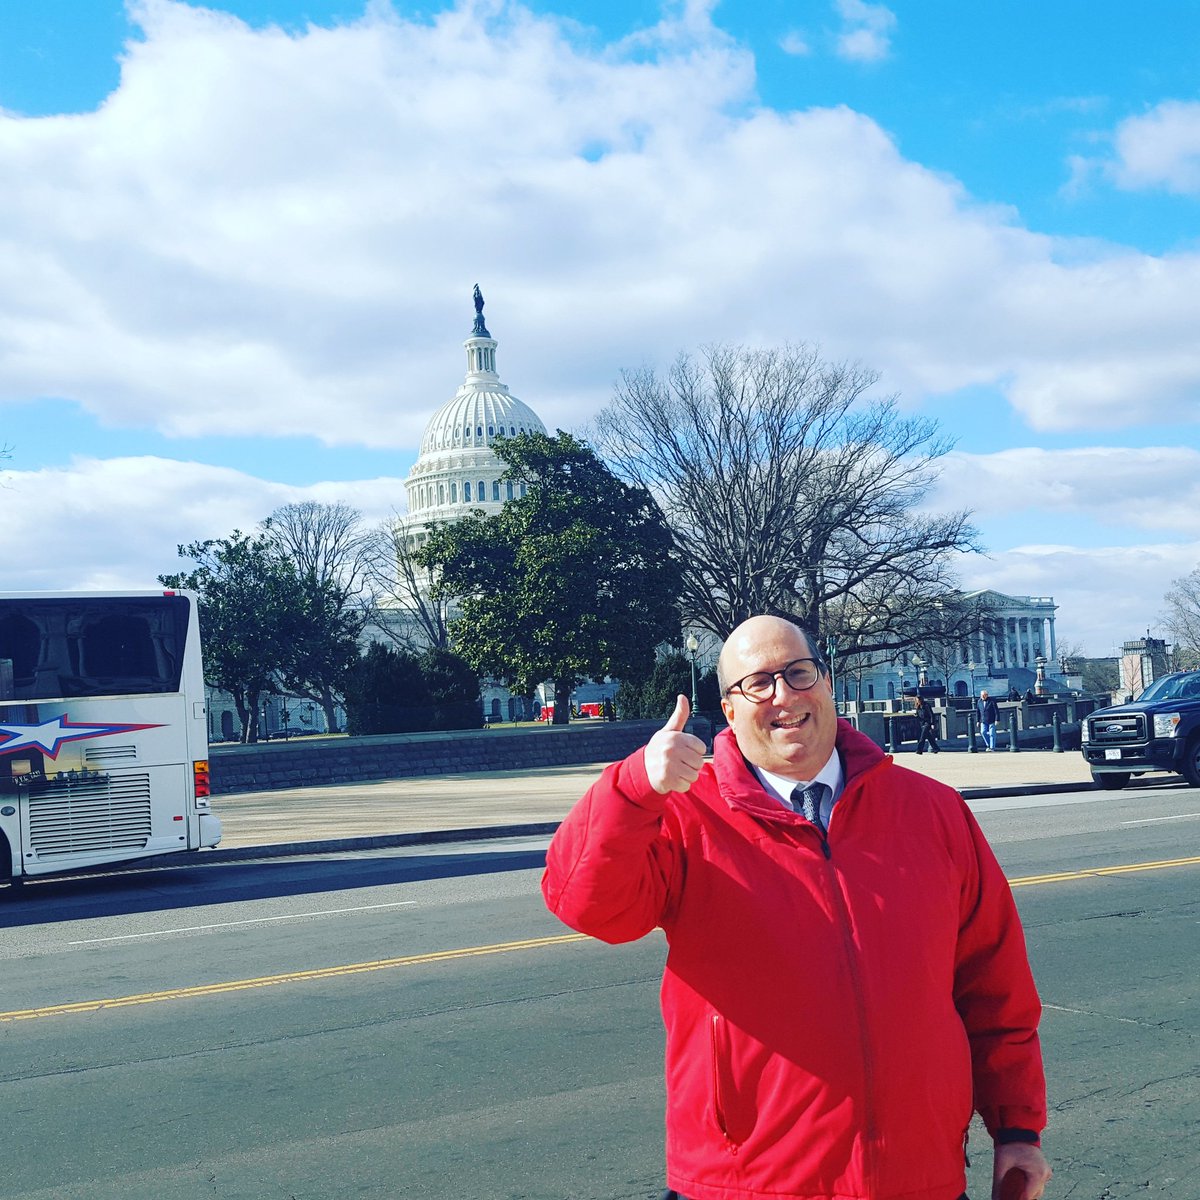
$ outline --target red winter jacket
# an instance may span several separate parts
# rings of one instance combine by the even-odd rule
[[[609,768],[570,813],[551,843],[542,887],[549,908],[571,927],[610,942],[632,941],[661,925],[670,944],[661,995],[666,1034],[667,1185],[695,1200],[954,1200],[965,1188],[964,1139],[974,1106],[991,1129],[1016,1127],[1040,1132],[1045,1122],[1045,1088],[1037,1031],[1040,1009],[1010,888],[971,813],[956,791],[895,764],[843,720],[837,742],[847,780],[825,839],[817,828],[766,794],[728,730],[717,736],[713,760],[687,794],[658,795],[648,783],[641,750]]]

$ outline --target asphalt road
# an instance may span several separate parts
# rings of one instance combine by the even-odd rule
[[[536,889],[542,842],[501,842],[191,866],[31,884],[0,902],[4,989],[0,1007],[0,1197],[108,1200],[426,1198],[649,1200],[661,1185],[661,1029],[656,1010],[662,938],[615,949],[577,938],[543,911]],[[983,801],[974,804],[1014,886],[1046,1008],[1043,1029],[1053,1105],[1047,1149],[1059,1173],[1048,1195],[1083,1200],[1200,1199],[1200,1140],[1197,1127],[1200,929],[1200,860],[1200,823],[1200,792],[1168,787]],[[977,1154],[971,1194],[983,1200],[987,1154]]]

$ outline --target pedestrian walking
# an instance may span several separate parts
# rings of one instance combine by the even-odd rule
[[[978,704],[981,732],[985,745],[985,751],[995,751],[996,745],[996,728],[998,720],[998,705],[986,689],[980,691]]]
[[[937,717],[931,705],[919,694],[916,699],[915,714],[917,718],[919,735],[916,752],[922,754],[927,744],[934,754],[939,753],[940,749],[937,734]]]

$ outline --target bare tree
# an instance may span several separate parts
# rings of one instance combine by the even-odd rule
[[[717,346],[679,358],[664,379],[649,368],[623,374],[612,402],[597,416],[592,435],[598,449],[619,475],[650,490],[664,510],[686,564],[682,604],[684,619],[723,637],[748,615],[772,611],[792,614],[813,631],[837,633],[845,653],[884,651],[918,644],[935,632],[964,637],[973,618],[949,624],[945,597],[958,591],[950,563],[955,552],[977,549],[968,512],[927,513],[921,507],[938,474],[938,461],[950,448],[932,420],[901,416],[894,398],[868,399],[877,375],[857,365],[825,363],[811,346],[758,350]]]
[[[1175,579],[1163,598],[1168,608],[1162,622],[1174,643],[1174,665],[1179,669],[1194,669],[1200,666],[1200,566],[1186,575]]]
[[[447,601],[432,598],[438,579],[433,571],[417,563],[414,557],[420,535],[408,527],[403,517],[396,515],[373,530],[367,572],[368,583],[372,594],[373,623],[383,635],[401,648],[411,652],[420,652],[430,648],[450,649]]]
[[[369,561],[370,535],[362,526],[362,513],[346,503],[325,503],[307,501],[283,506],[275,510],[263,524],[267,533],[291,558],[301,575],[310,574],[319,580],[335,582],[349,601],[362,596],[365,572]]]
[[[1120,673],[1119,660],[1114,656],[1096,658],[1088,655],[1080,641],[1060,641],[1057,648],[1063,676],[1079,675],[1082,689],[1086,693],[1098,695],[1106,693],[1113,694],[1120,688]]]
[[[371,542],[359,511],[346,504],[309,501],[279,507],[262,524],[264,535],[294,563],[300,584],[308,600],[314,637],[308,653],[297,657],[296,668],[281,681],[290,690],[322,706],[328,730],[337,730],[336,706],[342,699],[345,670],[356,657],[356,642],[370,615],[366,576],[370,561]]]

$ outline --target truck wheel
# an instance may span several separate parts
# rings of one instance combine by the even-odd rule
[[[1181,765],[1181,773],[1190,785],[1194,787],[1200,787],[1200,734],[1193,734],[1186,747],[1184,756]]]
[[[11,849],[5,835],[0,834],[0,887],[12,885],[14,881],[12,866]]]
[[[1130,773],[1124,772],[1108,772],[1102,773],[1092,772],[1092,781],[1100,788],[1106,790],[1121,790],[1129,783]]]

